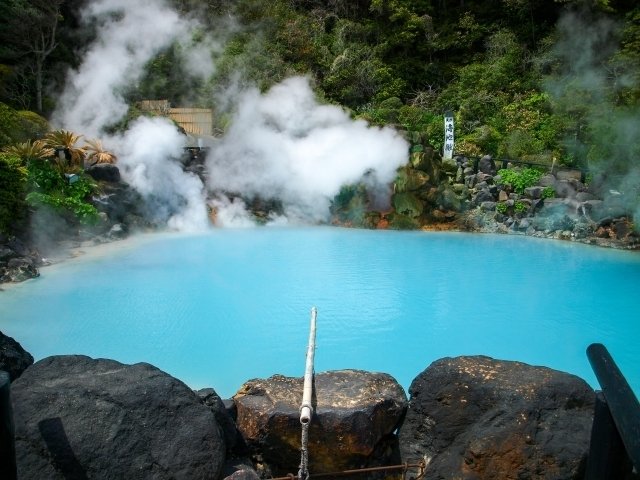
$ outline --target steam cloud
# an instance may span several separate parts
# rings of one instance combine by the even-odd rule
[[[178,160],[186,140],[168,120],[139,119],[125,135],[108,137],[104,132],[105,127],[118,121],[126,114],[128,107],[122,95],[123,90],[141,79],[147,62],[174,42],[190,46],[193,29],[198,24],[181,17],[162,0],[145,0],[132,2],[128,0],[92,0],[82,15],[84,23],[97,23],[97,38],[84,56],[78,71],[71,72],[52,121],[67,129],[82,133],[87,137],[103,137],[105,145],[117,154],[123,177],[142,194],[147,202],[154,222],[167,222],[169,227],[184,230],[198,230],[206,227],[208,223],[202,182],[195,176],[183,172]],[[193,67],[190,71],[209,76],[212,71],[211,50],[215,50],[213,41],[184,49],[189,56],[185,62]],[[202,52],[209,52],[208,58]]]
[[[255,225],[243,201],[236,197],[229,198],[224,193],[233,193],[248,198],[276,199],[283,205],[285,217],[271,219],[272,224],[295,221],[318,222],[328,219],[330,202],[343,185],[363,181],[382,198],[388,198],[388,187],[398,167],[407,161],[408,144],[393,130],[388,128],[372,128],[363,121],[354,121],[340,107],[318,104],[306,77],[295,77],[284,81],[262,96],[257,89],[249,89],[225,99],[236,108],[232,124],[224,137],[214,145],[208,163],[210,181],[208,187],[215,194],[211,204],[217,209],[219,225]],[[121,119],[129,108],[121,92],[141,79],[146,63],[175,41],[192,46],[182,49],[190,55],[184,62],[193,67],[193,72],[207,76],[213,72],[212,54],[221,52],[220,43],[211,39],[194,46],[191,37],[198,23],[181,17],[163,0],[91,0],[83,14],[83,21],[97,25],[97,39],[88,49],[78,70],[71,72],[52,122],[63,128],[82,133],[87,137],[101,137],[105,146],[117,154],[124,179],[142,194],[154,213],[153,220],[181,230],[200,230],[208,225],[204,187],[198,177],[184,172],[178,160],[186,140],[167,119],[139,119],[125,134],[112,136],[105,135],[105,128]]]
[[[327,221],[331,200],[344,185],[365,181],[372,190],[385,191],[395,176],[397,168],[407,161],[408,144],[391,128],[373,128],[363,121],[353,121],[343,109],[332,105],[319,105],[306,77],[292,77],[276,85],[262,96],[257,89],[249,89],[240,96],[231,126],[221,142],[214,147],[207,164],[210,175],[209,189],[240,194],[248,198],[277,199],[282,202],[285,215],[289,221]],[[215,204],[219,212],[218,219],[219,223],[244,224],[246,219],[238,202],[219,197]],[[280,222],[284,219],[273,219]]]
[[[70,73],[53,120],[66,128],[84,133],[90,137],[100,136],[104,127],[116,122],[126,114],[128,107],[122,95],[123,88],[135,83],[142,77],[146,63],[175,40],[182,39],[187,42],[190,30],[190,24],[183,19],[162,0],[145,0],[133,2],[126,0],[94,0],[89,2],[81,17],[85,23],[97,22],[97,38],[83,57],[83,61],[78,70]]]
[[[555,55],[563,62],[559,77],[549,79],[546,84],[548,90],[556,100],[562,103],[571,103],[573,109],[586,111],[587,128],[590,133],[590,144],[584,146],[578,138],[567,139],[567,144],[577,156],[587,155],[591,172],[602,179],[606,204],[613,208],[618,214],[633,213],[636,222],[640,221],[640,201],[638,189],[640,182],[640,166],[637,162],[640,152],[640,112],[637,107],[622,106],[615,101],[616,93],[633,86],[639,65],[619,64],[617,69],[611,68],[611,60],[619,48],[620,26],[607,17],[594,18],[584,12],[571,12],[561,17],[557,27],[559,38],[555,47]]]

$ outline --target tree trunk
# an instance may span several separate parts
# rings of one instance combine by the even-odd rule
[[[43,87],[43,71],[44,57],[36,53],[35,66],[35,77],[36,99],[36,111],[41,114],[43,113],[43,97],[42,93]]]

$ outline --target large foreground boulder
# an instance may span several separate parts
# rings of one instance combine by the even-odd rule
[[[393,434],[406,409],[406,395],[398,383],[390,375],[356,370],[343,370],[317,374],[314,378],[314,394],[313,403],[315,411],[309,429],[309,472],[322,473],[379,464],[389,461],[398,440]],[[257,379],[247,382],[234,397],[237,408],[237,426],[244,440],[253,451],[259,452],[274,474],[297,473],[300,461],[301,429],[299,408],[302,400],[303,379],[277,375],[266,379]]]
[[[10,381],[13,381],[19,377],[24,371],[28,367],[33,364],[34,360],[32,355],[24,350],[22,346],[15,340],[11,337],[7,336],[0,332],[0,370],[5,371],[9,374]]]
[[[112,360],[94,359],[84,356],[59,356],[45,358],[31,366],[12,386],[12,398],[14,413],[18,475],[19,479],[218,479],[224,459],[225,445],[213,414],[186,385],[149,364],[125,365]]]
[[[536,367],[517,362],[501,361],[481,356],[440,359],[432,364],[411,383],[408,413],[399,433],[403,462],[423,457],[427,459],[426,479],[582,479],[589,446],[595,395],[592,389],[578,377],[543,367]]]

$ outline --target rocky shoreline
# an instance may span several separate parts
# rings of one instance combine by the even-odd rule
[[[297,473],[300,461],[301,433],[299,414],[303,379],[280,376],[248,380],[231,399],[223,400],[210,388],[194,392],[183,383],[149,364],[126,365],[112,360],[73,355],[48,357],[37,362],[12,339],[0,334],[0,369],[10,371],[18,479],[45,478],[256,479]],[[583,479],[588,454],[595,393],[582,378],[555,370],[481,356],[465,356],[436,360],[413,379],[408,397],[397,381],[387,374],[354,370],[345,370],[317,373],[314,379],[313,416],[309,432],[309,470],[312,474],[403,464],[411,465],[411,475],[423,468],[426,478],[476,478]],[[398,478],[400,470],[368,472],[354,477],[370,479]]]
[[[577,242],[602,247],[629,250],[640,250],[640,234],[634,225],[623,194],[607,190],[602,179],[585,184],[579,171],[553,168],[528,187],[520,189],[501,178],[500,171],[490,155],[477,160],[460,157],[446,162],[431,148],[416,144],[407,165],[399,170],[391,196],[392,209],[385,212],[357,209],[361,217],[354,219],[351,204],[368,205],[366,191],[356,191],[353,196],[333,205],[331,224],[364,228],[443,230],[520,235],[556,240]],[[49,231],[49,237],[43,238],[36,230],[23,238],[0,236],[0,283],[20,282],[38,276],[40,267],[65,259],[75,249],[123,239],[135,232],[152,232],[162,228],[146,219],[144,201],[121,177],[117,165],[99,164],[88,169],[87,173],[100,183],[101,193],[93,197],[92,202],[99,211],[99,222],[92,227],[66,222]],[[253,200],[252,213],[257,222],[273,213],[270,209],[277,209],[277,202]],[[206,184],[206,173],[203,169],[202,158],[190,158],[185,161],[184,169],[198,175]],[[502,165],[517,172],[520,166]],[[54,251],[57,259],[46,259]]]

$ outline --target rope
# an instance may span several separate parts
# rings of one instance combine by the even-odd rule
[[[302,430],[301,439],[301,460],[298,475],[298,480],[309,480],[308,463],[308,443],[309,423],[301,423]]]

